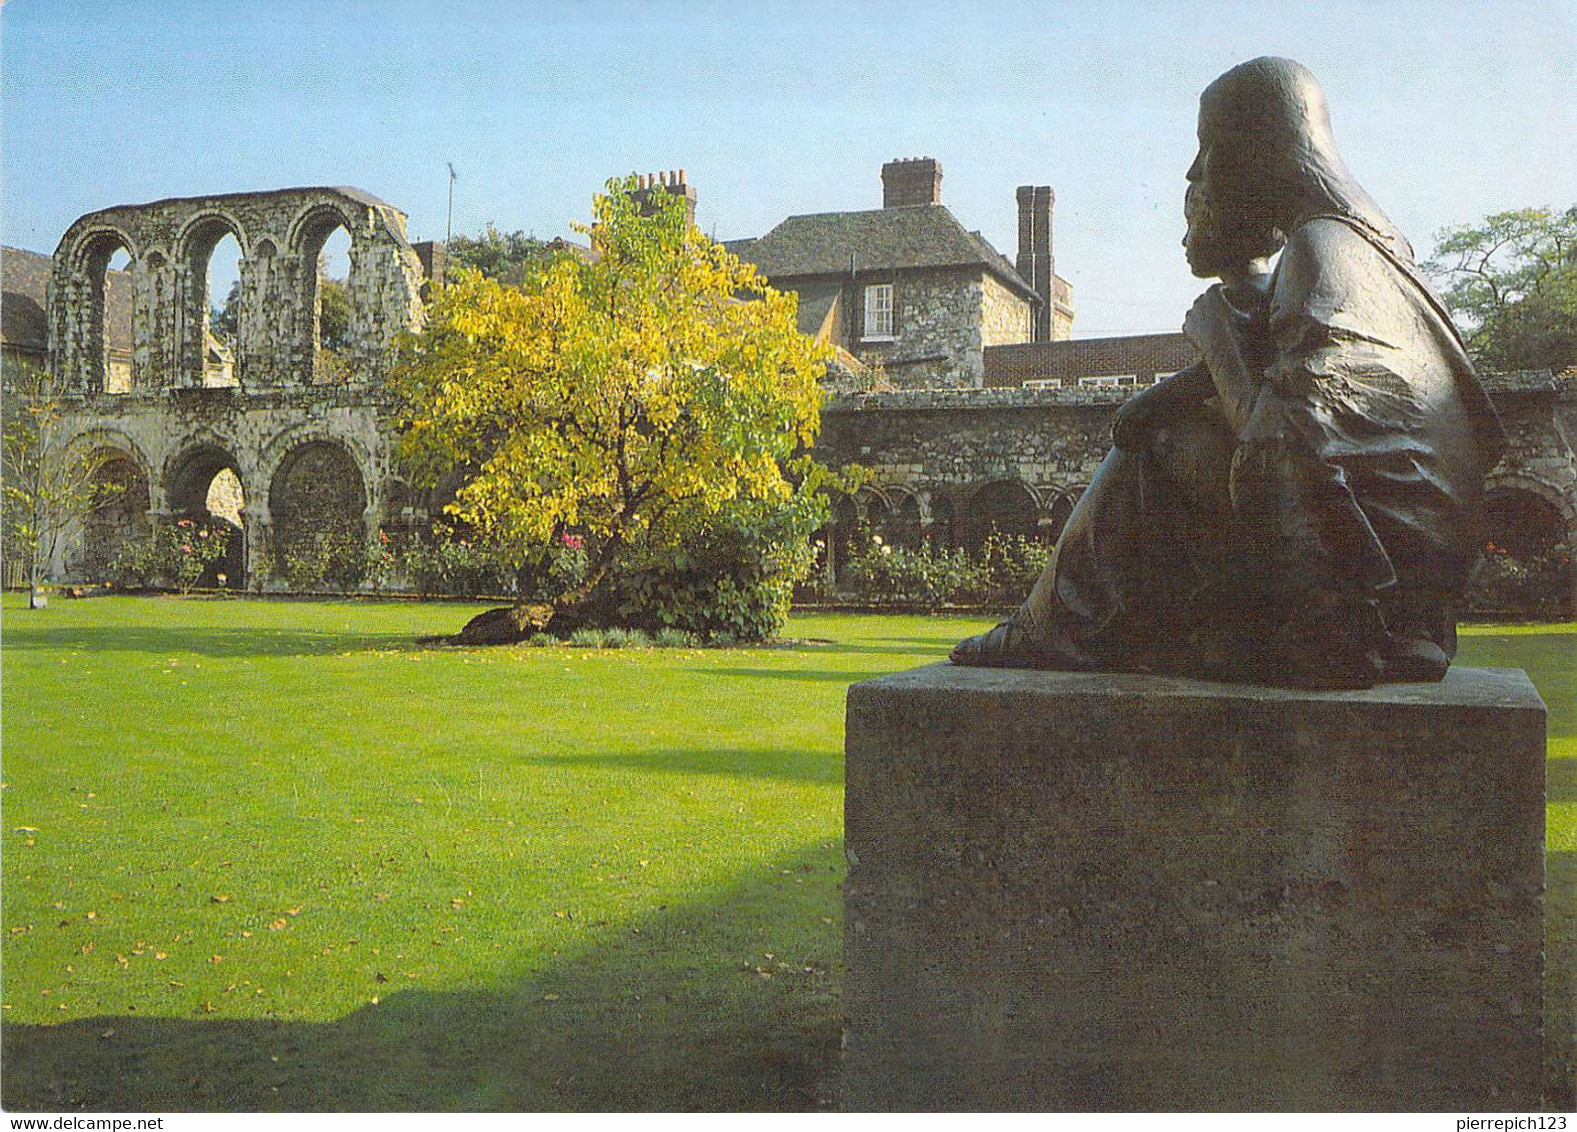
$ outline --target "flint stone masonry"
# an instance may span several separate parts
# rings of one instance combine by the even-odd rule
[[[210,297],[207,293],[207,262],[218,241],[233,235],[240,249],[240,321],[234,375],[244,389],[311,385],[326,379],[318,359],[318,260],[328,235],[342,226],[351,236],[349,286],[351,314],[343,380],[372,383],[384,375],[397,334],[421,325],[422,264],[406,240],[404,213],[360,189],[323,187],[174,199],[109,208],[81,216],[66,232],[54,255],[50,316],[52,361],[68,386],[86,393],[106,389],[104,269],[117,248],[131,256],[132,330],[130,387],[132,391],[202,386]]]
[[[1514,1110],[1539,1106],[1542,1068],[1542,928],[1545,707],[1522,671],[1454,668],[1443,683],[1321,694],[1156,677],[967,669],[936,665],[853,685],[847,717],[844,1107],[853,1110]]]
[[[420,527],[426,505],[393,476],[394,398],[383,388],[399,336],[423,324],[423,262],[405,239],[405,214],[358,188],[316,187],[165,200],[105,209],[80,217],[65,233],[53,257],[48,302],[49,358],[66,392],[66,435],[78,450],[96,451],[129,478],[127,497],[147,501],[147,514],[118,516],[122,539],[165,517],[217,515],[205,493],[220,470],[233,472],[240,494],[236,588],[283,589],[281,552],[292,533],[327,528],[371,541],[382,527]],[[348,343],[333,355],[320,349],[319,259],[328,236],[341,227],[350,237]],[[213,362],[208,306],[207,265],[216,244],[229,234],[239,245],[239,325],[234,348]],[[96,581],[118,538],[105,516],[97,516],[63,542],[50,572],[58,580]],[[115,379],[121,344],[108,335],[106,298],[113,306],[122,278],[105,267],[120,247],[129,253],[130,336],[128,380]],[[325,498],[336,504],[333,515],[321,514]],[[233,500],[222,517],[235,521]]]
[[[852,462],[872,469],[876,489],[912,492],[926,516],[949,513],[960,528],[978,492],[998,482],[1021,484],[1033,499],[1041,521],[1058,525],[1109,450],[1111,413],[1132,391],[1101,388],[929,390],[840,395],[824,406],[816,457],[832,467]]]

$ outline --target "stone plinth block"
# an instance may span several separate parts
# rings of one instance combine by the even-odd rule
[[[988,670],[937,665],[853,685],[847,703],[844,1107],[853,1110],[1529,1110],[1540,1103],[1545,709],[1522,671],[1453,669],[1443,683],[1335,693],[1225,685],[1175,678]]]

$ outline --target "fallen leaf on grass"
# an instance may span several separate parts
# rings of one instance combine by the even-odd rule
[[[218,904],[222,904],[230,902],[232,898],[227,894],[215,894],[210,896],[210,903]]]

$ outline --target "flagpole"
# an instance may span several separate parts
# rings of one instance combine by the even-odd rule
[[[452,223],[454,186],[456,175],[452,162],[446,162],[449,173],[448,198],[448,214],[446,222],[446,230],[444,268],[442,273],[445,277],[447,273],[447,254],[449,245],[452,239]]]

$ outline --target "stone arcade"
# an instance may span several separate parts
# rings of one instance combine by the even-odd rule
[[[405,238],[405,214],[359,189],[323,187],[178,199],[106,209],[82,216],[65,233],[53,258],[48,315],[52,364],[72,404],[68,425],[75,445],[96,449],[109,458],[103,473],[125,487],[115,504],[89,518],[83,535],[53,567],[57,578],[91,577],[123,539],[159,516],[213,516],[242,529],[224,569],[231,588],[278,588],[278,559],[293,538],[327,528],[371,538],[380,522],[397,521],[409,497],[391,473],[391,405],[383,386],[396,337],[422,325],[423,260]],[[319,256],[337,228],[350,236],[348,348],[333,356],[318,348],[321,308]],[[226,235],[240,245],[239,321],[232,354],[215,365],[206,280],[209,256]],[[110,369],[106,320],[106,267],[121,248],[130,258],[130,373],[118,376]]]

